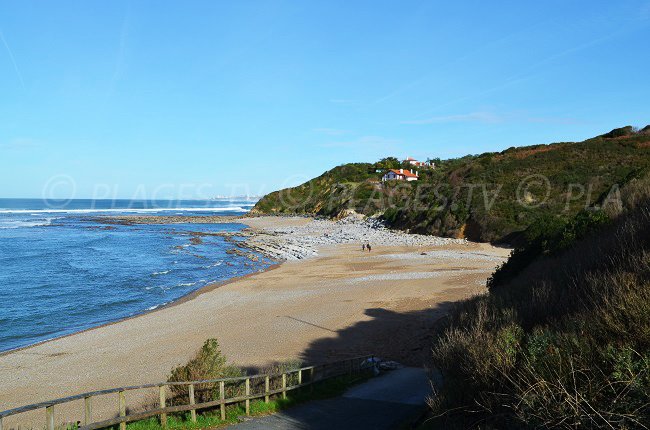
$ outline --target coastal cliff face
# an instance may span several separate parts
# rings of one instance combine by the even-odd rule
[[[255,207],[256,213],[300,213],[336,217],[354,212],[377,216],[394,228],[433,234],[512,243],[515,247],[507,261],[497,268],[487,282],[488,292],[458,302],[432,331],[432,365],[442,373],[445,382],[430,403],[432,411],[422,428],[650,428],[650,321],[650,125],[639,131],[628,126],[585,141],[525,147],[437,162],[437,169],[421,169],[418,182],[379,183],[387,159],[378,163],[340,166],[302,185],[267,195]]]
[[[580,212],[560,231],[544,231],[539,238],[516,250],[488,281],[489,293],[470,298],[458,304],[438,332],[432,346],[434,365],[446,378],[432,407],[432,418],[426,428],[478,428],[477,423],[486,428],[607,428],[646,429],[650,424],[650,280],[650,178],[630,180],[620,191],[620,205],[603,211]]]
[[[419,167],[419,180],[411,182],[400,181],[380,182],[382,175],[389,168],[414,168],[391,157],[375,163],[356,163],[339,166],[299,186],[274,192],[261,199],[251,211],[255,214],[305,214],[334,217],[344,211],[353,210],[361,214],[379,216],[391,227],[417,233],[520,245],[526,242],[529,236],[541,227],[560,228],[582,210],[610,201],[628,182],[647,175],[650,168],[650,125],[641,130],[624,127],[582,142],[568,142],[515,148],[436,162],[436,168]]]

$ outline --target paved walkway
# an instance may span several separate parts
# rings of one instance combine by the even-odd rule
[[[229,427],[235,430],[325,430],[369,429],[378,430],[398,428],[417,416],[423,410],[426,397],[431,393],[431,387],[425,370],[413,368],[404,368],[388,372],[380,377],[373,378],[362,384],[353,387],[342,396],[330,399],[308,402],[277,414],[251,420]]]

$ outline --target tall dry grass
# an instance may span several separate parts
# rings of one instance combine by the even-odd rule
[[[555,255],[539,257],[513,278],[492,288],[489,294],[475,297],[459,305],[438,337],[433,349],[434,362],[442,372],[445,381],[431,404],[436,418],[431,423],[480,428],[650,428],[650,204],[638,195],[631,196],[618,211],[616,220]]]

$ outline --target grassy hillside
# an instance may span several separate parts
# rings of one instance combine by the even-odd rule
[[[441,370],[445,382],[432,406],[434,417],[425,426],[432,428],[650,428],[650,199],[650,177],[632,180],[621,191],[621,205],[610,205],[603,211],[586,211],[579,214],[558,230],[544,232],[518,251],[491,279],[489,293],[468,300],[459,305],[440,332],[432,349],[435,366]]]
[[[358,163],[339,166],[299,186],[272,193],[260,200],[252,211],[259,213],[303,213],[327,216],[333,216],[348,208],[367,215],[381,215],[393,227],[417,232],[487,241],[521,242],[523,231],[535,223],[548,222],[549,217],[564,223],[586,207],[606,199],[615,184],[621,186],[650,169],[650,126],[640,130],[625,127],[585,141],[512,148],[500,152],[440,161],[435,169],[419,168],[420,180],[416,182],[381,184],[379,179],[388,168],[411,167],[391,158],[375,163]]]

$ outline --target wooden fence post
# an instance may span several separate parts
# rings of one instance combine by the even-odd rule
[[[88,425],[93,422],[92,421],[92,397],[88,396],[89,397],[84,397],[84,425]]]
[[[221,406],[220,404],[221,419],[223,422],[226,418],[225,409],[225,402],[224,404],[225,396],[225,382],[220,380],[219,384],[220,398],[222,401]]]
[[[159,388],[159,392],[160,408],[165,410],[166,406],[166,386],[162,384]],[[160,416],[160,422],[162,427],[166,427],[167,425],[167,414],[163,411]]]
[[[250,399],[248,399],[248,396],[250,396],[250,378],[246,378],[245,383],[245,394],[247,398],[246,399],[245,404],[246,416],[250,415]]]
[[[303,390],[306,385],[310,385],[310,390],[314,391],[315,382],[349,373],[350,376],[365,373],[367,369],[372,369],[374,365],[374,356],[367,356],[370,358],[356,357],[327,364],[293,370],[279,374],[256,376],[260,378],[264,376],[265,380],[264,393],[260,393],[258,388],[252,389],[256,393],[251,395],[251,377],[224,379],[214,381],[219,383],[219,402],[213,401],[212,404],[220,404],[221,421],[226,421],[226,408],[227,400],[241,402],[241,398],[238,394],[242,379],[245,383],[245,406],[246,416],[251,414],[251,400],[264,398],[265,402],[269,404],[271,393],[278,394],[276,381],[273,386],[275,390],[271,391],[271,378],[277,379],[277,375],[282,377],[282,387],[280,391],[282,398],[286,400],[288,390],[293,389]],[[164,429],[169,427],[166,403],[166,394],[167,384],[146,385],[138,387],[130,387],[126,389],[134,389],[159,387],[160,409],[136,414],[140,416],[154,417],[158,413],[161,425]],[[74,397],[69,400],[62,399],[58,402],[68,402],[84,399],[84,409],[83,426],[93,426],[93,406],[94,398],[93,393],[86,393]],[[103,392],[107,394],[117,392],[119,396],[119,421],[119,430],[126,430],[128,419],[134,419],[136,415],[127,415],[126,404],[125,388],[116,388]],[[182,407],[172,407],[168,410],[190,410],[192,423],[197,423],[196,409],[195,384],[188,383],[189,404]],[[55,420],[54,403],[45,403],[45,409],[46,421],[45,430],[55,430]],[[225,387],[227,381],[237,390],[232,391],[235,397],[226,398]],[[44,403],[27,406],[21,409],[39,408],[43,408]],[[0,415],[0,430],[4,430],[4,420],[5,416]],[[309,370],[308,381],[303,374],[303,370]],[[297,385],[293,381],[293,373],[297,374]],[[60,412],[61,420],[68,419]],[[289,377],[292,385],[287,386]],[[321,374],[317,375],[316,367]],[[261,384],[255,382],[257,388]],[[214,394],[214,387],[210,390]]]
[[[310,392],[313,392],[314,388],[314,382],[315,368],[313,367],[311,367],[310,372]]]
[[[54,425],[54,406],[52,405],[46,407],[46,424],[47,430],[54,430],[55,426]]]
[[[126,401],[124,391],[118,391],[119,399],[118,403],[119,407],[119,416],[121,417],[125,417],[126,415]],[[126,430],[126,422],[124,421],[119,424],[120,430]]]
[[[302,384],[302,369],[299,369],[298,371],[297,378],[298,386],[301,386]],[[298,391],[301,392],[304,390],[301,388],[299,388]]]
[[[189,404],[194,406],[195,402],[194,384],[190,384],[188,390],[189,388]],[[191,409],[191,421],[195,423],[196,421],[196,409]]]

